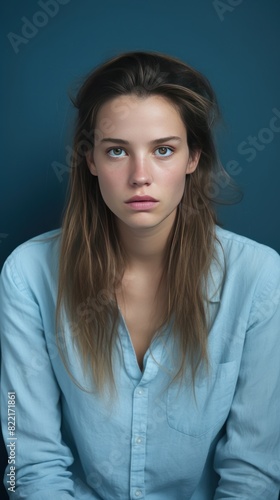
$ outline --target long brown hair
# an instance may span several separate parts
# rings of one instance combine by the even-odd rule
[[[101,392],[107,382],[114,384],[114,375],[112,355],[116,340],[119,313],[115,290],[120,287],[126,264],[125,256],[117,231],[114,215],[104,202],[100,191],[97,177],[90,174],[86,159],[86,155],[102,137],[110,124],[105,123],[103,130],[96,128],[97,111],[110,99],[124,95],[148,96],[160,94],[175,104],[186,127],[190,154],[201,151],[198,167],[192,174],[186,176],[185,190],[177,211],[176,218],[165,249],[165,263],[161,283],[167,290],[166,306],[162,312],[162,319],[156,331],[160,333],[174,316],[173,333],[178,339],[181,355],[176,368],[176,378],[183,376],[186,366],[191,366],[192,381],[200,364],[207,361],[207,280],[211,263],[215,257],[215,230],[216,218],[211,187],[216,174],[229,178],[220,165],[213,137],[213,127],[219,116],[218,106],[213,89],[206,78],[196,70],[176,58],[153,52],[133,52],[120,55],[106,62],[91,73],[80,88],[74,103],[78,111],[68,201],[65,212],[62,228],[57,307],[57,329],[63,337],[62,308],[66,312],[72,331],[73,339],[81,356],[85,370],[90,369],[96,389]],[[61,355],[67,366],[67,355],[59,338]]]

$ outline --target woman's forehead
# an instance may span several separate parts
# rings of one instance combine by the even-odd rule
[[[174,131],[170,130],[175,128],[182,133],[185,127],[180,114],[177,108],[172,101],[162,96],[157,95],[153,95],[146,97],[139,97],[135,95],[123,95],[111,99],[102,105],[97,114],[96,121],[96,125],[108,129],[108,133],[114,127],[122,130],[127,130],[140,128],[144,126],[149,129],[154,126],[161,130],[164,136],[176,135]]]

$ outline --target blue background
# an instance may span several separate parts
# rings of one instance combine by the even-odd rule
[[[280,132],[262,131],[271,128],[272,110],[277,108],[279,116],[275,124],[280,130],[280,112],[279,35],[280,2],[276,0],[227,0],[218,2],[207,0],[166,2],[155,0],[109,0],[102,2],[91,0],[63,0],[65,4],[52,0],[56,14],[38,15],[49,2],[12,0],[2,5],[1,28],[1,57],[5,70],[5,80],[2,84],[1,100],[2,130],[2,157],[0,187],[0,267],[7,256],[17,245],[31,237],[59,226],[68,179],[67,157],[71,144],[74,115],[68,93],[75,93],[83,78],[94,66],[125,50],[155,50],[175,56],[194,66],[208,77],[217,93],[225,123],[217,135],[222,161],[227,168],[233,159],[238,165],[234,180],[243,188],[244,198],[240,204],[219,208],[220,221],[229,229],[271,246],[280,252],[279,203],[280,168],[279,161]],[[26,20],[32,23],[26,43],[12,44],[8,37],[9,32],[23,37]],[[245,153],[250,136],[258,137],[258,149]],[[60,176],[55,172],[54,161],[64,165],[66,170]],[[46,25],[36,28],[36,23]]]

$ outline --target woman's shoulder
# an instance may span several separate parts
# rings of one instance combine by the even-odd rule
[[[220,227],[221,226],[216,226],[217,245],[223,253],[226,260],[229,261],[239,261],[240,264],[244,265],[245,263],[249,265],[258,264],[258,268],[261,263],[266,263],[267,267],[269,264],[273,265],[280,266],[280,256],[277,251],[269,246],[239,234],[230,231]]]
[[[19,284],[29,284],[34,281],[48,275],[52,274],[52,276],[57,273],[59,258],[59,249],[61,233],[61,229],[56,229],[38,235],[31,238],[17,246],[10,254],[5,261],[1,273],[3,281],[8,276],[15,282]]]
[[[42,258],[45,254],[54,254],[53,256],[55,257],[58,251],[58,246],[60,239],[61,233],[61,229],[56,229],[40,234],[29,239],[17,246],[10,254],[7,258],[6,262],[13,260],[19,260],[23,262],[26,260],[34,259],[34,258],[38,259]]]
[[[254,289],[256,293],[260,293],[260,289],[273,288],[274,290],[280,288],[280,256],[276,250],[264,244],[222,228],[218,226],[216,228],[217,244],[216,248],[217,250],[216,255],[218,264],[215,262],[213,266],[218,274],[222,274],[224,279],[229,283],[235,284],[240,290],[245,289]]]

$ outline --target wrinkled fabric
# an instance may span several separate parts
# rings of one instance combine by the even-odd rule
[[[57,348],[55,332],[55,312],[57,289],[60,230],[51,231],[20,245],[7,259],[2,269],[0,297],[1,352],[1,402],[2,426],[5,443],[16,442],[16,491],[10,492],[10,498],[32,500],[127,500],[160,500],[277,499],[280,485],[280,261],[278,253],[268,247],[217,227],[217,261],[213,261],[207,287],[209,302],[209,372],[202,365],[198,371],[193,389],[188,370],[181,385],[170,382],[177,366],[179,347],[172,332],[172,321],[153,341],[144,358],[143,372],[139,367],[127,327],[119,309],[118,338],[112,355],[117,391],[114,399],[106,390],[103,396],[97,394],[89,376],[83,372],[82,363],[72,338],[73,325],[65,318],[64,326],[71,378],[62,361]],[[15,392],[15,433],[12,437],[8,430],[8,395]],[[81,304],[80,312],[94,314],[96,303]],[[5,473],[6,488],[9,469],[9,464]]]

